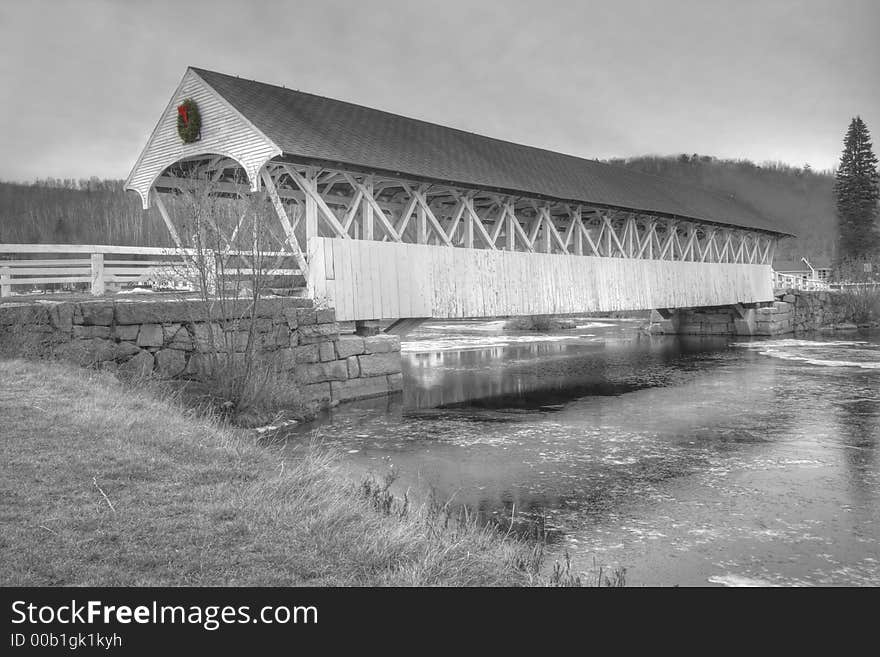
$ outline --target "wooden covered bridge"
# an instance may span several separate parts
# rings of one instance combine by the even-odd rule
[[[265,194],[280,221],[282,247],[294,257],[307,282],[309,295],[328,300],[341,320],[476,317],[744,305],[773,300],[771,264],[776,241],[786,234],[738,202],[699,188],[563,154],[507,142],[314,95],[191,67],[185,74],[127,180],[126,187],[139,193],[145,208],[155,203],[176,239],[171,205],[161,199],[192,184],[186,175],[197,168],[224,195]],[[195,128],[187,138],[180,128]]]

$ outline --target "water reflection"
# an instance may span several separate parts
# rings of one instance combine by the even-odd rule
[[[407,385],[404,392],[404,406],[413,409],[430,409],[458,405],[497,407],[531,407],[551,405],[587,395],[617,395],[646,387],[671,385],[696,369],[695,363],[705,366],[706,358],[726,343],[716,338],[694,338],[667,336],[651,336],[634,331],[613,341],[585,340],[574,334],[568,341],[520,343],[502,347],[471,348],[466,350],[408,353],[405,364]]]
[[[880,401],[877,394],[878,377],[864,374],[849,383],[853,389],[853,398],[838,402],[836,406],[835,419],[839,426],[839,433],[843,439],[843,448],[842,453],[849,472],[850,493],[855,503],[854,508],[860,510],[876,508],[880,504],[878,478],[880,471],[877,455],[877,444],[880,439]]]
[[[880,340],[875,336],[855,344],[827,342],[800,347],[794,342],[757,341],[732,344],[726,339],[688,339],[644,336],[629,322],[607,322],[602,327],[586,322],[582,329],[545,336],[503,333],[499,324],[429,325],[406,345],[404,396],[345,405],[321,419],[323,437],[347,453],[346,464],[355,472],[397,470],[400,490],[434,491],[437,497],[468,505],[486,518],[512,512],[540,514],[563,535],[559,548],[570,551],[576,566],[589,567],[594,560],[628,567],[631,584],[691,584],[753,582],[792,584],[880,584],[877,555],[880,544],[877,447],[880,406],[880,371],[870,365],[880,361]],[[867,368],[812,363],[862,363]]]

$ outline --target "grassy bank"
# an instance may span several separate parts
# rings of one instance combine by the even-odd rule
[[[305,445],[293,455],[256,444],[252,434],[228,428],[147,390],[127,388],[111,375],[56,363],[0,360],[0,443],[3,449],[0,464],[0,585],[517,585],[533,583],[538,549],[486,529],[455,523],[415,509],[402,516],[381,507],[381,492],[343,478],[331,457],[319,447]]]

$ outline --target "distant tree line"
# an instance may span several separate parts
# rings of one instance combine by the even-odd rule
[[[776,261],[800,265],[800,258],[805,257],[817,267],[833,261],[838,232],[833,192],[835,171],[816,171],[807,165],[798,167],[779,162],[764,162],[759,164],[748,160],[721,159],[706,155],[694,154],[679,154],[664,156],[646,156],[623,159],[610,159],[607,163],[651,174],[671,178],[698,185],[734,198],[797,237],[780,241],[776,254]]]
[[[163,221],[155,210],[143,211],[138,195],[123,190],[124,180],[104,180],[93,177],[89,179],[39,179],[30,184],[0,182],[0,243],[36,243],[103,244],[146,246],[171,246],[172,242]]]
[[[756,163],[746,160],[725,160],[698,154],[666,155],[607,160],[611,164],[699,185],[733,197],[799,237],[781,241],[776,259],[798,262],[802,256],[815,263],[832,259],[838,233],[834,189],[835,180],[833,171],[814,171],[807,167],[795,167],[779,162]],[[122,180],[104,180],[93,177],[89,179],[39,179],[30,184],[0,182],[0,243],[89,243],[149,246],[171,246],[172,242],[163,221],[155,209],[143,211],[137,194],[124,191]]]

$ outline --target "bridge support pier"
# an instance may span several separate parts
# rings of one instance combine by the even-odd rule
[[[748,307],[741,304],[735,304],[732,308],[734,323],[735,335],[742,336],[751,336],[755,334],[757,323],[757,309],[753,306]]]
[[[381,331],[380,320],[357,320],[355,323],[355,334],[364,337],[368,337],[378,335]]]
[[[757,312],[755,305],[735,304],[730,306],[695,308],[659,309],[652,311],[650,329],[652,333],[691,335],[726,335],[749,336],[756,334]]]
[[[652,333],[665,334],[678,334],[681,321],[681,317],[676,309],[670,309],[663,308],[652,310],[651,313],[649,328]]]
[[[429,318],[406,318],[404,319],[399,319],[385,329],[385,333],[396,335],[402,338],[416,329]]]

